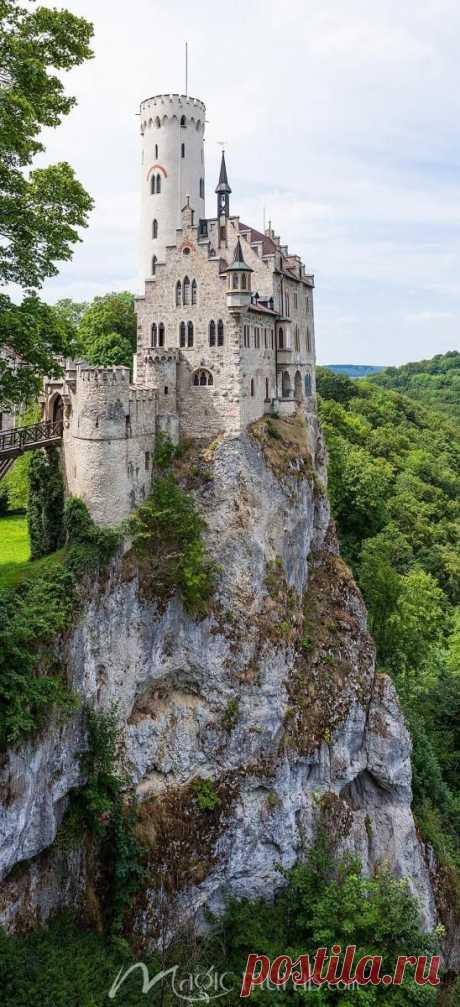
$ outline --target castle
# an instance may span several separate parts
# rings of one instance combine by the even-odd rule
[[[216,216],[206,218],[204,142],[206,108],[202,102],[186,95],[168,94],[151,97],[140,105],[142,213],[141,242],[144,294],[136,299],[138,329],[131,384],[128,367],[96,367],[68,362],[63,379],[45,383],[45,417],[63,419],[63,454],[67,492],[84,498],[97,524],[116,524],[149,493],[155,436],[163,430],[171,439],[237,435],[264,414],[291,415],[300,409],[307,414],[314,408],[315,378],[315,351],[313,301],[314,282],[298,255],[291,254],[270,226],[264,233],[244,224],[230,209],[231,191],[223,152],[217,189]]]

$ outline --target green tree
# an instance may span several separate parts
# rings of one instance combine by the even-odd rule
[[[76,178],[70,165],[65,162],[27,172],[35,156],[45,150],[39,136],[43,127],[57,127],[75,104],[75,99],[65,94],[63,83],[54,71],[70,70],[92,56],[89,44],[94,30],[89,23],[65,10],[60,11],[43,7],[22,7],[13,0],[0,1],[0,285],[15,283],[28,293],[23,302],[15,305],[7,294],[0,295],[0,349],[19,355],[22,367],[13,375],[8,357],[0,362],[0,402],[17,403],[37,392],[42,374],[58,374],[55,355],[65,351],[69,328],[29,290],[40,287],[46,278],[57,274],[57,262],[70,259],[74,245],[80,239],[78,229],[86,225],[92,201]]]
[[[136,318],[134,308],[134,296],[128,292],[110,293],[101,297],[96,297],[83,316],[79,327],[78,334],[83,353],[94,364],[104,364],[108,355],[123,356],[123,360],[118,362],[126,362],[130,365],[132,361],[132,354],[136,347]],[[115,335],[119,336],[119,343],[115,342]],[[130,349],[128,362],[128,345]]]
[[[32,560],[51,553],[64,544],[64,487],[58,451],[53,447],[46,449],[39,449],[34,452],[30,463],[29,480],[28,519]]]
[[[126,337],[116,332],[108,332],[100,335],[95,338],[93,342],[88,345],[85,351],[85,358],[88,363],[97,366],[104,366],[123,365],[128,367],[132,366],[133,351],[132,344]]]

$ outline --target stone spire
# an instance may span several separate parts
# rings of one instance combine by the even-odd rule
[[[222,151],[222,155],[219,179],[219,181],[215,191],[217,195],[217,217],[225,216],[227,219],[229,216],[229,197],[232,191],[229,185],[224,151]]]

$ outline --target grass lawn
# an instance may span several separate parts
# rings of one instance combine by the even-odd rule
[[[26,515],[13,515],[0,518],[0,590],[6,588],[13,588],[27,577],[39,575],[54,565],[62,562],[64,553],[63,549],[49,556],[34,561],[30,561],[30,547]]]

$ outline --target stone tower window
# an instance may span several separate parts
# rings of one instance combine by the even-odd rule
[[[152,228],[152,236],[155,240],[158,236],[158,222],[155,218],[153,221]]]
[[[196,305],[197,303],[197,284],[195,278],[192,282],[191,291],[191,301],[192,305]]]
[[[184,159],[185,157],[185,145],[183,142],[181,145],[181,158]]]
[[[185,322],[181,322],[180,324],[179,333],[179,341],[180,347],[184,348],[186,345],[186,327]]]
[[[308,371],[305,375],[304,383],[305,385],[305,393],[307,396],[311,395],[312,390],[311,383],[311,375]]]
[[[232,285],[233,289],[238,289],[238,282],[239,276],[238,278],[238,273],[234,272],[233,274],[232,272]]]
[[[211,320],[209,324],[209,347],[215,347],[216,343],[216,325],[214,320]]]
[[[157,324],[153,323],[151,327],[151,346],[156,348],[157,344]]]
[[[181,118],[180,122],[180,126],[183,128],[187,127],[186,126],[186,118],[184,114]]]
[[[282,398],[290,398],[291,392],[291,383],[289,373],[285,370],[282,375]]]
[[[278,348],[282,350],[283,348],[284,350],[284,333],[283,328],[279,328],[278,337]]]
[[[199,192],[200,198],[204,199],[205,193],[204,179],[200,178],[199,188]]]
[[[156,178],[156,192],[159,193],[161,192],[161,177],[159,173]]]
[[[155,194],[156,190],[156,176],[152,175],[150,184],[150,188],[151,194]]]
[[[152,266],[151,271],[153,276],[154,276],[156,272],[157,258],[155,255],[152,258]]]
[[[223,346],[224,344],[224,324],[221,318],[218,322],[217,331],[217,345],[219,346]]]
[[[188,347],[193,347],[194,337],[193,323],[190,320],[187,325],[187,343]]]
[[[190,281],[187,275],[183,282],[183,305],[190,305]]]
[[[268,401],[269,401],[270,398],[269,393],[269,381],[267,377],[265,380],[265,400]]]
[[[306,338],[307,346],[307,351],[310,353],[312,349],[311,337],[311,333],[309,328],[307,326],[307,334]]]
[[[163,323],[159,323],[158,338],[158,343],[159,347],[164,347],[165,341],[165,327]]]
[[[154,153],[155,159],[159,158],[158,157],[158,144],[155,144]]]
[[[200,369],[195,371],[193,377],[193,387],[204,387],[213,385],[213,375],[208,370]]]
[[[255,393],[255,385],[254,378],[251,378],[250,387],[250,391],[251,397],[254,397]]]
[[[176,284],[176,295],[175,300],[176,306],[180,306],[182,302],[182,285],[180,280],[178,280]]]
[[[246,290],[247,288],[247,275],[244,273],[242,273],[241,278],[241,288],[242,290]]]

